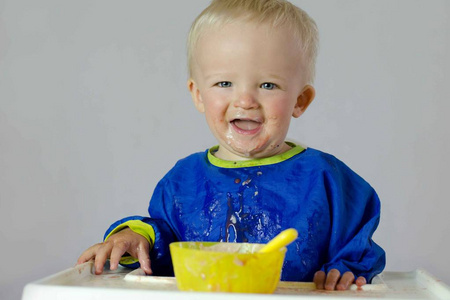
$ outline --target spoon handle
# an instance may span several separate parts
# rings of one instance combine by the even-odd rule
[[[298,237],[298,233],[296,229],[292,228],[283,231],[276,236],[271,240],[262,248],[257,252],[261,253],[265,253],[277,250],[285,246],[286,246],[292,242]]]

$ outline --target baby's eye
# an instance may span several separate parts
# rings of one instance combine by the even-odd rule
[[[218,81],[217,86],[224,88],[228,88],[232,86],[232,83],[228,81],[222,81],[224,82],[219,82]]]
[[[261,88],[269,90],[271,90],[275,88],[276,88],[276,84],[268,82],[261,84]]]

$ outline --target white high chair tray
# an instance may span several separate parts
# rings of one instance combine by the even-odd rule
[[[177,289],[175,278],[171,277],[146,276],[141,269],[133,270],[121,267],[114,271],[109,271],[109,265],[105,266],[105,272],[101,275],[93,275],[93,262],[89,262],[26,285],[23,292],[22,300],[85,299],[100,299],[121,300],[133,298],[140,299],[168,299],[172,300],[183,299],[217,300],[222,299],[245,300],[254,298],[271,300],[310,299],[348,299],[352,298],[367,299],[450,299],[450,288],[445,284],[425,271],[420,269],[410,272],[385,272],[376,277],[371,285],[366,285],[359,289],[354,285],[347,291],[317,291],[313,283],[299,282],[280,282],[274,294],[267,295],[263,294],[241,294],[194,292],[182,292]]]

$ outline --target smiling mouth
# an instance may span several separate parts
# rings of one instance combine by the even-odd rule
[[[253,134],[257,133],[260,129],[262,124],[263,123],[255,120],[245,119],[235,119],[231,121],[231,123],[233,127],[238,133],[245,134]]]

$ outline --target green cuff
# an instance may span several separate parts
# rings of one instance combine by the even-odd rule
[[[283,153],[274,156],[263,158],[247,160],[239,161],[231,161],[223,160],[214,156],[214,154],[219,148],[219,146],[215,146],[209,149],[208,154],[208,159],[211,164],[217,167],[224,168],[234,168],[255,167],[274,164],[282,162],[289,159],[294,156],[304,151],[306,148],[303,147],[290,142],[285,142],[292,148],[287,151]]]

